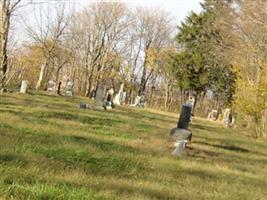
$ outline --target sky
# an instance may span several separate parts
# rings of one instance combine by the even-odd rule
[[[170,14],[173,19],[173,25],[176,27],[180,24],[191,11],[198,12],[202,11],[201,10],[200,2],[204,1],[202,0],[117,0],[117,2],[123,2],[127,3],[130,7],[138,7],[142,6],[146,7],[163,8],[170,13]],[[25,23],[30,24],[34,23],[34,18],[35,16],[39,16],[39,12],[43,9],[35,9],[27,8],[21,12],[23,17],[22,18],[21,22],[17,27],[15,31],[24,32],[23,29],[23,23],[25,26]],[[69,3],[70,7],[75,8],[75,11],[79,11],[81,9],[85,7],[89,4],[93,2],[96,2],[98,0],[33,0],[35,3],[40,2],[48,2],[50,3],[62,1]],[[22,40],[26,39],[24,34],[22,34],[18,40]],[[25,3],[29,0],[24,0]],[[111,1],[113,0],[107,0],[107,2]]]
[[[202,0],[117,0],[117,2],[124,2],[128,4],[133,7],[140,6],[150,7],[163,8],[170,12],[171,16],[173,16],[174,20],[174,22],[177,26],[182,21],[182,19],[183,21],[190,11],[200,12],[201,10],[200,2],[204,1]],[[96,2],[96,0],[72,0],[70,1],[74,2],[78,9],[79,8],[85,6],[91,2]],[[113,0],[107,0],[107,2],[111,1]]]

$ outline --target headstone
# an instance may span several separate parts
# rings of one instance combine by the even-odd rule
[[[191,105],[192,109],[192,111],[195,104],[195,97],[190,95],[186,103],[187,104]]]
[[[99,109],[103,109],[104,107],[103,108],[104,100],[103,102],[104,96],[104,89],[105,91],[104,85],[100,84],[99,85],[96,92],[95,93],[95,102],[94,107]]]
[[[140,98],[139,107],[140,107],[144,108],[145,106],[146,101],[145,96],[143,93]]]
[[[115,95],[113,103],[116,105],[121,105],[122,104],[123,92],[124,84],[121,84],[120,87],[118,94]]]
[[[216,121],[218,117],[218,110],[212,110],[208,115],[208,119],[211,120]]]
[[[192,106],[188,104],[184,104],[182,107],[181,113],[180,116],[178,123],[178,124],[177,128],[186,129],[188,129],[189,124],[191,116],[191,114]]]
[[[227,108],[228,109],[225,109],[223,116],[223,118],[222,122],[224,127],[229,128],[233,125],[234,120],[232,114],[231,109]]]
[[[121,101],[120,99],[122,105],[124,105],[126,101],[126,99],[127,93],[125,92],[123,92],[122,95]]]
[[[172,139],[177,143],[175,143],[176,149],[171,153],[174,155],[180,155],[182,151],[186,146],[189,140],[190,142],[192,138],[192,133],[188,128],[191,116],[192,105],[190,104],[184,104],[182,107],[182,108],[177,126],[177,128],[173,128],[170,133]]]
[[[113,101],[114,89],[112,88],[110,88],[107,92],[106,98],[107,96],[105,103],[104,104],[104,108],[107,109],[112,109],[114,106]]]
[[[129,106],[136,107],[140,104],[140,102],[141,97],[140,96],[136,96],[136,97],[133,104],[132,104]]]
[[[93,99],[95,99],[96,95],[96,91],[97,90],[93,89],[90,94],[90,98]]]
[[[47,91],[50,93],[55,93],[56,89],[56,82],[52,80],[49,80],[48,82]]]
[[[27,80],[23,80],[21,83],[20,93],[24,93],[23,94],[27,93],[28,85],[28,81]]]
[[[92,107],[92,105],[84,103],[80,103],[79,108],[82,109],[91,109]]]
[[[73,95],[73,85],[72,81],[68,80],[67,83],[66,92],[66,96],[72,97]]]

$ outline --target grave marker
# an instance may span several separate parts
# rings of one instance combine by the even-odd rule
[[[177,126],[177,128],[173,128],[170,133],[171,137],[175,142],[175,145],[176,149],[171,153],[174,155],[180,155],[183,149],[186,147],[187,143],[191,141],[192,137],[192,133],[188,128],[190,121],[191,116],[192,106],[191,104],[184,104],[182,107],[182,108]]]
[[[23,80],[21,83],[20,93],[24,93],[23,94],[27,93],[28,87],[28,81],[27,80]]]

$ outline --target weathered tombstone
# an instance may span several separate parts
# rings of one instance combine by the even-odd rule
[[[136,96],[136,97],[133,104],[132,104],[129,106],[135,107],[139,105],[140,103],[141,96],[140,98],[140,96]]]
[[[208,115],[208,119],[211,120],[216,121],[218,117],[218,110],[212,110]]]
[[[188,129],[189,124],[191,116],[192,106],[188,104],[184,104],[182,107],[181,113],[180,116],[178,123],[178,126],[176,127],[183,129]]]
[[[140,98],[140,101],[138,106],[144,108],[145,106],[146,101],[145,96],[143,93]]]
[[[125,91],[124,93],[123,91],[122,96],[120,101],[122,105],[124,105],[126,100],[127,93]]]
[[[191,94],[186,102],[186,104],[187,104],[191,105],[192,109],[191,107],[191,111],[195,110],[194,109],[195,101],[195,97],[193,96]]]
[[[106,98],[106,100],[104,106],[105,109],[112,109],[114,107],[113,100],[114,90],[115,89],[111,88],[107,91]]]
[[[170,133],[171,137],[175,142],[176,140],[176,148],[173,152],[174,155],[180,155],[182,151],[186,146],[189,140],[190,141],[191,141],[192,135],[192,133],[188,128],[191,116],[192,106],[191,104],[184,104],[182,107],[182,108],[177,126],[177,128],[173,128]]]
[[[23,94],[27,93],[28,85],[28,81],[27,80],[23,80],[21,83],[20,93],[24,93]]]
[[[120,87],[118,94],[115,95],[113,103],[116,105],[121,105],[122,104],[122,100],[123,92],[124,84],[121,84]]]
[[[47,91],[50,93],[55,93],[56,89],[56,82],[52,80],[49,80],[48,83],[47,87]]]
[[[224,127],[229,128],[233,125],[234,120],[232,114],[231,109],[227,108],[228,109],[225,109],[223,116],[223,118],[222,122]]]
[[[93,89],[90,94],[90,98],[93,99],[95,99],[96,95],[96,91],[97,90]]]
[[[105,89],[104,85],[100,84],[99,85],[96,92],[95,93],[95,99],[94,108],[101,109],[105,108],[103,107],[104,101],[103,102],[104,97],[104,93]]]
[[[67,83],[66,92],[66,96],[72,97],[73,95],[73,85],[72,81],[68,80]]]
[[[93,106],[89,104],[84,103],[80,103],[79,108],[82,109],[89,109],[93,108]]]

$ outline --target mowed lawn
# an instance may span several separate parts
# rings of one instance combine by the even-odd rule
[[[223,129],[220,124],[194,118],[191,127],[193,131],[193,140],[189,148],[179,157],[174,157],[170,154],[174,149],[174,142],[169,139],[169,130],[176,126],[178,114],[174,114],[126,107],[118,107],[112,111],[79,109],[79,102],[91,102],[82,97],[73,98],[50,96],[45,93],[36,93],[24,95],[13,93],[0,95],[0,199],[71,199],[141,199],[197,199],[262,200],[267,199],[267,142],[253,139],[238,129]]]

